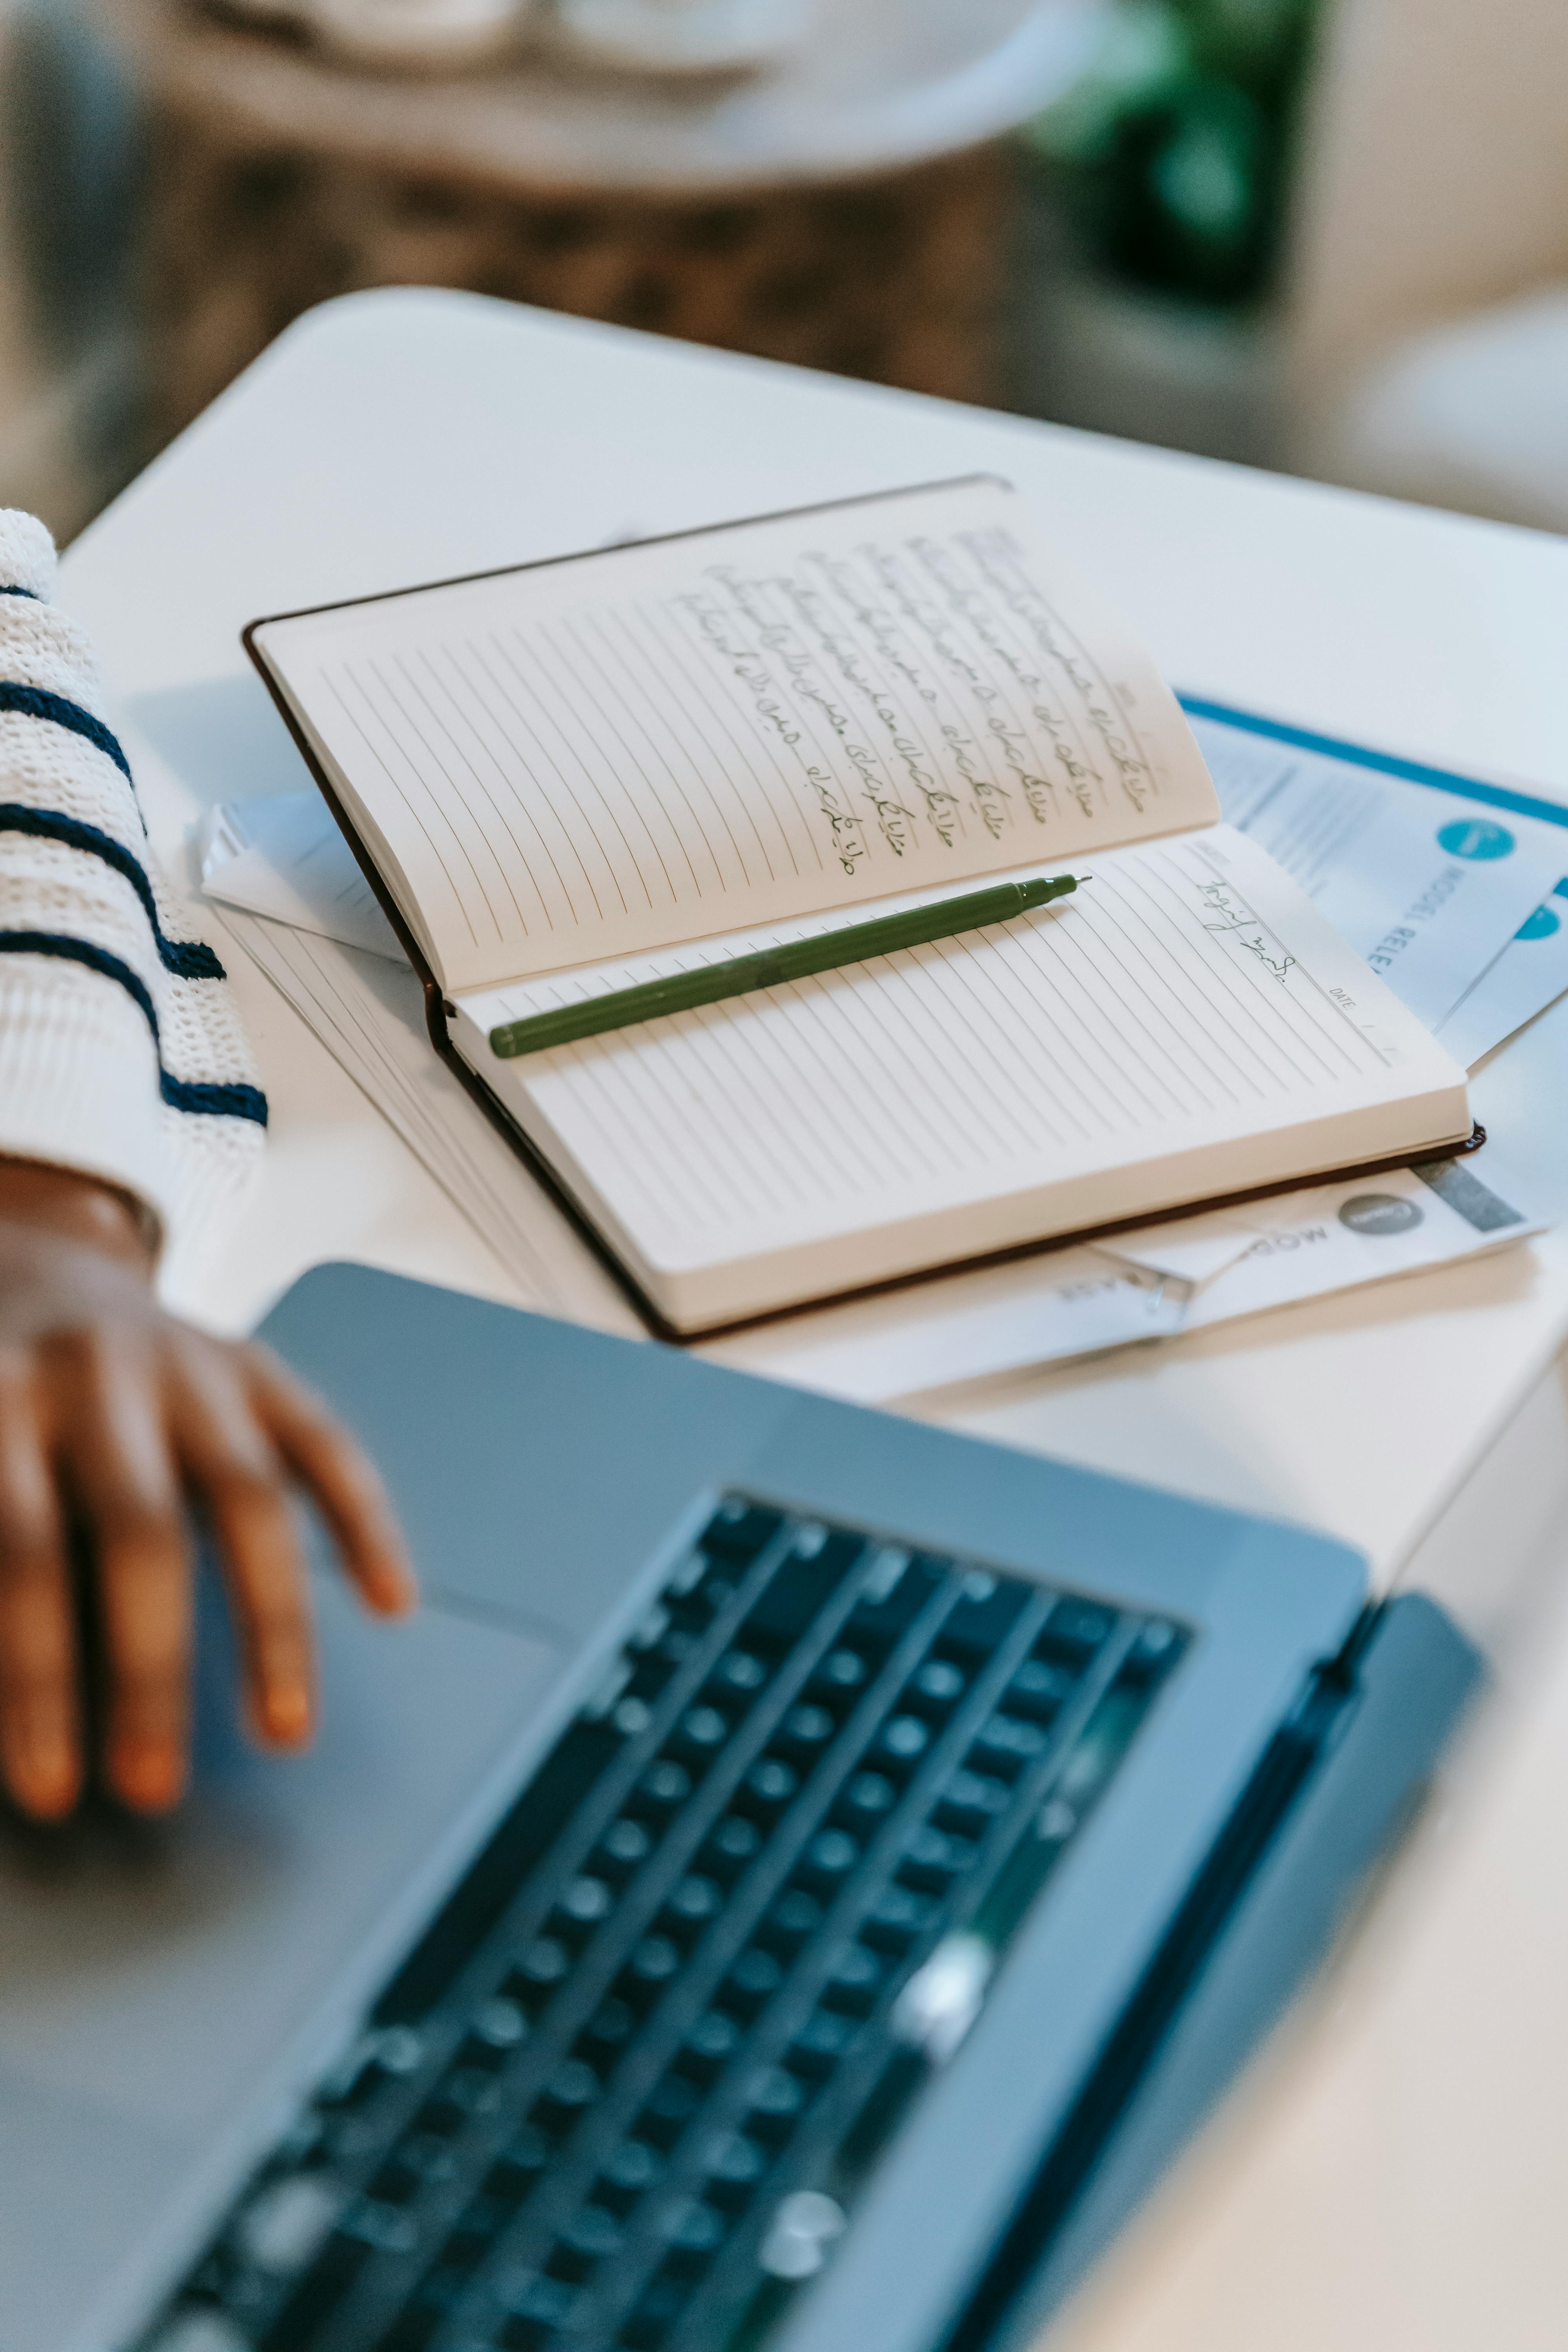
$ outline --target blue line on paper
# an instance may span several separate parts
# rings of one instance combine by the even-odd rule
[[[1183,694],[1177,698],[1189,716],[1213,720],[1301,749],[1568,829],[1568,808],[1511,789],[1470,779],[1446,771],[1263,718],[1209,700]]]

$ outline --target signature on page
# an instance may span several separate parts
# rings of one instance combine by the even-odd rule
[[[1201,883],[1198,887],[1203,911],[1203,928],[1211,933],[1226,937],[1257,960],[1260,967],[1276,982],[1283,983],[1297,961],[1267,930],[1229,884],[1218,879]]]

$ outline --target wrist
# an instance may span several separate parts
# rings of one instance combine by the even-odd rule
[[[156,1253],[151,1222],[140,1201],[104,1181],[76,1171],[26,1160],[0,1158],[0,1222],[39,1228],[97,1250],[142,1272],[150,1274]]]

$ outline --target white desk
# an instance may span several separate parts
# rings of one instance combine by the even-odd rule
[[[1173,681],[1219,698],[1479,772],[1510,773],[1568,799],[1568,544],[447,295],[411,293],[357,297],[306,320],[90,530],[68,558],[64,593],[102,646],[156,840],[173,866],[203,803],[299,782],[298,766],[239,651],[238,628],[257,614],[733,515],[981,467],[1001,469],[1041,501],[1063,543],[1131,609]],[[1568,1402],[1556,1364],[1568,1318],[1568,1240],[1093,1364],[1016,1378],[952,1401],[944,1418],[987,1434],[1315,1523],[1360,1545],[1384,1580],[1411,1569],[1493,1637],[1543,1563],[1568,1472]],[[478,1289],[494,1286],[493,1265],[437,1191],[266,982],[241,966],[238,982],[263,1058],[276,1120],[266,1175],[238,1229],[168,1268],[170,1294],[214,1320],[243,1324],[310,1263],[342,1254]],[[1551,1203],[1568,1208],[1568,1006],[1499,1058],[1477,1088],[1478,1110]],[[1260,2340],[1228,2326],[1222,2267],[1182,2343],[1238,2352]],[[1115,2314],[1082,2322],[1080,2352],[1117,2342]],[[1158,2263],[1146,2272],[1144,2316],[1165,2309]],[[1291,2246],[1291,2211],[1277,2204],[1269,2225]]]
[[[155,837],[173,866],[197,809],[218,798],[298,783],[299,766],[243,657],[237,631],[257,614],[651,531],[976,468],[997,468],[1038,499],[1064,544],[1128,606],[1173,682],[1231,702],[1568,795],[1568,545],[1550,540],[452,295],[405,292],[349,298],[297,326],[71,549],[63,590],[102,647]],[[1008,1379],[946,1402],[942,1417],[973,1431],[1317,1524],[1356,1543],[1388,1580],[1423,1542],[1423,1578],[1492,1634],[1568,1482],[1568,1412],[1552,1380],[1458,1516],[1444,1509],[1552,1368],[1568,1321],[1568,1235],[1522,1252],[1083,1366]],[[237,1236],[169,1268],[172,1294],[220,1322],[246,1322],[310,1263],[341,1253],[480,1289],[495,1285],[494,1265],[339,1070],[260,979],[240,975],[276,1115],[267,1174]],[[1479,1113],[1552,1202],[1568,1197],[1568,1005],[1498,1059],[1476,1088]]]

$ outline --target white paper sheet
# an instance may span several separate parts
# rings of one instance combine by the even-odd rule
[[[199,845],[200,879],[208,895],[225,903],[380,956],[407,968],[404,952],[323,798],[313,789],[227,804],[209,812]]]
[[[641,1328],[614,1286],[430,1046],[424,1022],[422,991],[413,971],[311,933],[237,911],[227,917],[230,930],[452,1199],[531,1304],[623,1333]]]
[[[1463,997],[1438,1031],[1440,1041],[1468,1067],[1473,1068],[1484,1056],[1568,991],[1568,880],[1564,880],[1528,919],[1497,960]]]
[[[1416,1016],[1436,1031],[1563,877],[1568,833],[1548,822],[1279,740],[1236,723],[1194,715],[1191,721],[1215,782],[1226,819],[1267,848]]]

